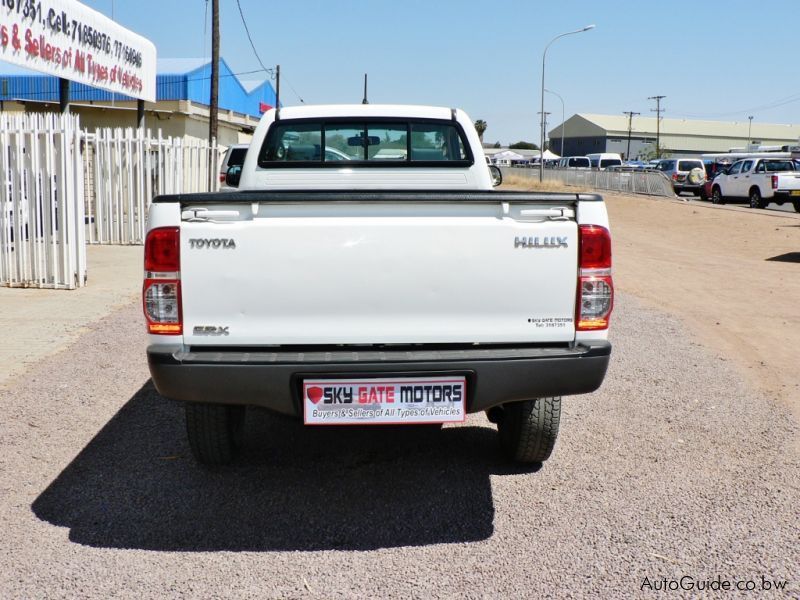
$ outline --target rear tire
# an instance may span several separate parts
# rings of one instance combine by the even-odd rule
[[[762,209],[766,208],[767,204],[762,198],[760,191],[757,187],[751,189],[749,194],[750,208],[757,209]]]
[[[511,461],[526,464],[542,463],[550,457],[558,435],[560,421],[561,397],[548,397],[505,404],[498,425],[499,440],[504,454]]]
[[[793,205],[795,212],[800,213],[800,201],[793,201]]]
[[[208,466],[219,466],[229,464],[236,456],[241,444],[241,435],[244,423],[245,413],[245,407],[226,405],[185,402],[186,425],[189,444],[193,455],[200,464]]]
[[[713,204],[720,205],[725,204],[725,198],[722,196],[720,186],[715,186],[712,190],[712,195],[711,200]]]

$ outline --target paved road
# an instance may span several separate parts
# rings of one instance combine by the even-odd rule
[[[64,349],[85,330],[85,325],[106,315],[116,307],[127,305],[141,294],[141,279],[143,260],[143,248],[139,246],[91,246],[87,247],[88,275],[88,286],[73,291],[38,289],[13,289],[0,286],[0,330],[3,334],[0,350],[0,388],[44,357]]]
[[[673,316],[643,308],[632,296],[621,295],[615,317],[613,362],[606,385],[597,394],[569,399],[555,456],[537,473],[508,468],[499,458],[494,431],[481,415],[446,430],[309,430],[284,419],[253,410],[247,431],[249,450],[238,466],[214,472],[203,471],[189,459],[178,406],[158,398],[148,381],[138,305],[121,309],[96,324],[65,351],[39,363],[0,394],[0,597],[260,597],[658,597],[642,584],[683,577],[737,581],[790,580],[790,589],[764,597],[798,597],[798,507],[800,460],[794,444],[799,429],[786,410],[748,387],[729,363],[698,346]]]

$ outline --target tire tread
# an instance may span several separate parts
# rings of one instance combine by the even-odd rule
[[[185,408],[187,436],[192,453],[196,460],[203,465],[214,466],[229,464],[236,455],[237,447],[235,436],[235,421],[237,416],[236,411],[244,408],[223,405],[187,402]]]
[[[560,423],[561,397],[546,397],[537,399],[507,404],[503,418],[499,426],[500,441],[506,456],[511,460],[522,463],[541,463],[549,458],[555,446]]]

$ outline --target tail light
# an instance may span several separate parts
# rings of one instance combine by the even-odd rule
[[[673,181],[678,181],[679,177],[678,173],[673,173],[672,176]]]
[[[175,335],[182,335],[182,319],[181,302],[179,229],[175,227],[155,228],[149,232],[145,241],[145,256],[144,263],[145,277],[143,287],[143,309],[147,322],[148,332],[152,334]]]
[[[611,273],[612,261],[611,242],[610,233],[606,228],[595,225],[580,225],[579,230],[579,270],[576,313],[576,331],[604,330],[608,328],[609,320],[613,307],[613,281]]]
[[[226,174],[222,173],[220,173],[219,176],[219,181],[220,183],[224,183],[226,180]]]
[[[772,189],[777,189],[778,187],[778,175],[772,175],[771,177],[771,181]]]

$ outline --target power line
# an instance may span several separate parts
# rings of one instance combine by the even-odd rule
[[[254,43],[248,28],[246,20],[239,0],[236,0],[236,2],[241,19],[243,25],[248,39],[254,54],[263,71],[268,73],[272,77],[274,77],[274,69],[266,67],[263,63],[257,51]]]
[[[263,71],[269,75],[271,79],[275,80],[275,70],[272,68],[266,68],[257,51],[249,30],[240,2],[240,0],[236,0],[236,2],[243,26],[254,54]],[[284,79],[290,88],[297,97],[301,103],[305,103],[303,99],[291,84],[284,76]]]

